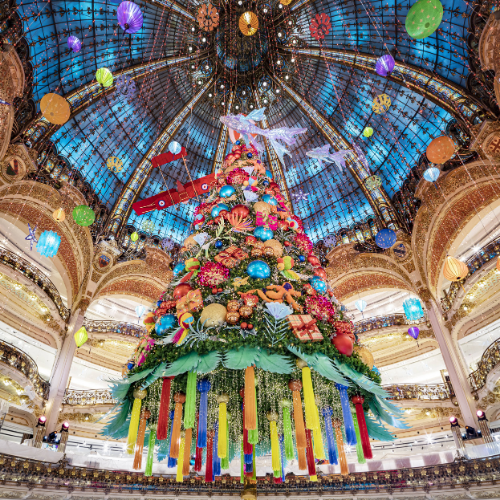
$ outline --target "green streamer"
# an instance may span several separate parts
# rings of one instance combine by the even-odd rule
[[[292,433],[291,418],[289,408],[285,406],[283,409],[283,428],[284,438],[285,456],[287,460],[293,460],[294,458],[293,437]]]
[[[256,480],[256,448],[254,445],[253,450],[253,470],[252,479],[255,480]]]
[[[149,433],[148,451],[145,469],[144,475],[147,477],[152,476],[153,465],[154,457],[154,449],[156,441],[156,425],[152,426]]]
[[[244,484],[244,455],[243,438],[241,438],[240,446],[241,448],[240,458],[241,466],[240,483],[243,484]]]
[[[366,460],[364,456],[364,452],[363,452],[361,439],[359,427],[356,414],[355,412],[352,412],[353,419],[357,442],[356,447],[357,455],[357,459],[359,464],[365,464]]]
[[[258,410],[256,392],[256,388],[255,390],[255,406],[257,411],[256,412],[256,429],[252,430],[248,430],[248,441],[249,443],[254,445],[258,444],[259,440],[258,433]],[[255,450],[255,445],[254,448]]]
[[[221,461],[221,469],[228,469],[229,467],[229,448],[230,444],[229,435],[229,425],[226,425],[226,434],[227,450],[226,457],[222,458]]]
[[[196,372],[188,372],[187,382],[186,387],[186,398],[184,408],[184,429],[193,428],[195,423],[196,405],[196,386],[197,376]]]

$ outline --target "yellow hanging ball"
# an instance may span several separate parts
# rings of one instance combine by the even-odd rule
[[[364,131],[363,132],[364,137],[366,137],[368,138],[372,136],[374,132],[374,131],[372,127],[365,127]]]
[[[74,335],[75,342],[78,348],[85,344],[85,343],[88,339],[88,335],[85,327],[82,326]]]
[[[56,222],[61,222],[65,220],[65,212],[62,207],[53,212],[53,217]]]
[[[139,236],[137,232],[133,232],[130,236],[130,239],[133,241],[131,242],[136,242],[138,240]]]
[[[222,325],[225,321],[227,311],[225,306],[218,304],[210,304],[204,308],[202,312],[199,320],[202,325],[203,323],[205,327],[217,326]]]
[[[51,123],[57,125],[63,125],[69,120],[71,113],[70,105],[64,97],[54,93],[48,93],[40,100],[40,110],[44,117]]]

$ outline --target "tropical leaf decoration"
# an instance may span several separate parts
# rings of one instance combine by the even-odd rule
[[[394,416],[389,412],[383,408],[378,397],[367,401],[370,409],[374,415],[388,424],[399,429],[408,429],[409,427],[403,422]],[[400,413],[398,408],[398,414]]]
[[[208,373],[216,369],[219,365],[221,361],[221,353],[217,351],[212,351],[204,355],[200,356],[200,360],[196,370],[197,373],[202,374]]]
[[[334,359],[333,361],[335,365],[342,374],[360,387],[366,391],[383,397],[387,397],[388,395],[384,389],[378,384],[371,380],[367,377],[365,375],[361,374],[346,364]]]
[[[128,430],[128,425],[126,425],[127,419],[129,419],[129,414],[131,407],[131,402],[129,398],[114,407],[112,411],[118,407],[116,406],[121,406],[121,408],[112,418],[106,425],[103,431],[106,435],[114,437],[115,433],[119,431],[124,427]],[[111,412],[108,412],[104,417],[99,420],[102,420]]]
[[[381,441],[393,441],[396,439],[395,436],[388,431],[383,424],[381,424],[373,420],[369,415],[365,414],[365,419],[369,436],[374,439]]]
[[[132,384],[137,381],[146,378],[156,368],[150,368],[130,376],[123,380],[111,379],[107,381],[111,384],[110,390],[113,398],[119,400],[123,400],[127,395]]]
[[[247,347],[245,348],[236,349],[228,351],[225,355],[225,358],[223,363],[226,368],[234,370],[241,370],[245,369],[249,366],[255,365],[261,351],[257,348],[251,347]]]
[[[294,366],[291,358],[287,357],[277,354],[273,354],[262,351],[261,352],[256,364],[257,367],[266,371],[283,374],[289,374],[293,372]]]

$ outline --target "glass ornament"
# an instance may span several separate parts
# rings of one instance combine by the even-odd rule
[[[363,313],[367,306],[367,302],[361,299],[355,302],[355,307],[362,313]]]
[[[410,321],[415,321],[421,319],[424,315],[424,314],[420,300],[416,298],[408,298],[402,303],[403,307],[406,318]]]
[[[391,229],[385,228],[378,232],[375,238],[375,242],[380,248],[387,249],[392,247],[396,241],[397,237],[395,232]]]
[[[392,55],[388,54],[385,54],[378,59],[376,63],[375,69],[378,75],[385,77],[392,72],[395,66],[395,61]]]
[[[182,149],[181,145],[177,142],[175,141],[171,141],[168,146],[168,151],[174,155],[176,155],[180,153]]]
[[[408,334],[413,338],[416,340],[418,337],[420,332],[418,327],[414,326],[413,326],[408,329]]]
[[[454,140],[447,136],[441,136],[436,138],[431,141],[426,150],[426,155],[429,161],[435,164],[440,164],[444,163],[453,157],[455,150],[456,146]]]
[[[70,105],[64,97],[54,93],[49,93],[44,95],[40,102],[40,110],[43,116],[51,123],[57,125],[64,125],[69,120],[71,113]]]
[[[53,212],[53,219],[57,222],[63,222],[65,219],[65,212],[63,208],[59,208]]]
[[[51,258],[55,256],[59,248],[61,241],[60,236],[56,233],[52,231],[44,231],[40,237],[36,247],[37,251],[42,255]]]
[[[259,27],[259,23],[257,15],[254,12],[248,11],[242,14],[239,19],[239,28],[242,33],[246,36],[250,36],[254,35],[257,31]]]
[[[424,179],[429,182],[435,182],[438,178],[440,174],[440,170],[438,168],[434,167],[429,167],[431,168],[426,169],[423,174]]]
[[[136,315],[140,318],[144,313],[146,309],[143,305],[138,305],[140,306],[136,306],[135,309]]]
[[[131,233],[130,238],[132,242],[136,242],[138,240],[139,236],[139,234],[138,233],[134,231],[135,232]]]
[[[446,256],[445,262],[443,270],[443,274],[446,279],[453,282],[462,280],[466,277],[469,271],[467,264],[451,256]]]
[[[114,80],[111,71],[107,68],[103,67],[98,69],[95,76],[98,83],[99,83],[104,87],[106,88],[111,86],[112,85]]]
[[[127,1],[123,1],[119,6],[117,10],[117,16],[118,22],[125,33],[132,34],[138,32],[141,28],[143,24],[143,15],[141,10],[139,6],[133,2]]]
[[[246,271],[249,276],[254,279],[262,279],[269,278],[271,274],[270,268],[268,264],[261,260],[256,260],[248,264]]]
[[[80,51],[82,45],[80,40],[75,36],[69,36],[67,40],[67,44],[70,49],[75,53]]]

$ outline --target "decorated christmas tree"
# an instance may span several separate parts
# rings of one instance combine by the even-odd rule
[[[355,339],[351,322],[344,320],[340,307],[327,283],[327,277],[299,218],[294,215],[254,148],[238,140],[224,163],[207,198],[195,209],[194,232],[184,242],[172,282],[145,321],[150,331],[142,340],[122,379],[114,384],[113,394],[120,401],[118,411],[106,428],[105,434],[117,438],[128,436],[128,453],[135,455],[134,467],[140,470],[146,433],[149,428],[146,474],[152,474],[155,442],[159,445],[158,460],[167,460],[170,467],[177,466],[177,481],[193,472],[203,475],[205,481],[210,482],[223,471],[250,478],[256,478],[256,468],[262,466],[260,473],[272,472],[276,483],[283,481],[287,468],[316,480],[318,464],[339,464],[341,474],[349,474],[344,445],[356,446],[358,461],[372,458],[369,436],[382,440],[394,439],[383,423],[404,427],[396,418],[400,411],[387,401],[371,356]]]

